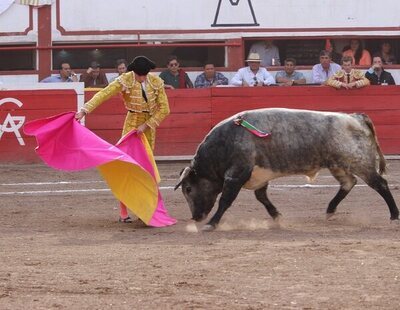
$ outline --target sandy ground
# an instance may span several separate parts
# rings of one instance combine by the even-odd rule
[[[141,228],[133,224],[118,224],[117,203],[96,170],[73,173],[58,172],[42,165],[1,165],[0,171],[0,309],[400,309],[400,225],[389,222],[389,211],[381,197],[361,182],[339,206],[337,215],[330,221],[325,220],[326,206],[337,190],[336,181],[325,172],[318,177],[313,187],[304,187],[305,177],[288,177],[275,181],[269,191],[271,199],[283,216],[281,227],[276,228],[264,209],[256,200],[252,192],[243,190],[234,204],[227,212],[218,231],[207,233],[192,232],[188,207],[180,191],[174,192],[171,188],[175,183],[179,172],[186,163],[160,163],[162,193],[171,214],[179,220],[175,226],[164,228]],[[400,204],[400,161],[389,161],[388,180],[395,200]]]

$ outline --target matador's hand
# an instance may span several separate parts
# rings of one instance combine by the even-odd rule
[[[75,115],[75,119],[79,121],[87,114],[83,111],[79,111],[81,112],[77,112]]]
[[[143,124],[139,126],[138,125],[137,132],[138,134],[143,133],[147,128],[148,130],[148,125],[144,123],[145,124]]]

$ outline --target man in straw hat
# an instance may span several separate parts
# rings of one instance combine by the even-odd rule
[[[162,79],[156,76],[149,74],[150,70],[157,66],[151,60],[144,56],[138,56],[127,66],[127,72],[121,75],[114,81],[105,88],[97,93],[83,107],[81,111],[77,112],[75,118],[80,121],[85,115],[90,113],[108,99],[121,92],[127,113],[123,127],[122,136],[135,129],[139,134],[144,133],[149,143],[152,150],[154,150],[155,140],[156,128],[161,122],[170,112],[168,101],[164,88],[164,83]],[[120,209],[120,222],[132,222],[127,212],[127,208],[121,202]]]
[[[246,61],[248,62],[248,66],[240,69],[238,71],[234,76],[231,81],[231,85],[238,86],[250,87],[263,86],[273,85],[275,81],[273,76],[268,72],[266,68],[261,67],[261,59],[258,53],[251,53]]]

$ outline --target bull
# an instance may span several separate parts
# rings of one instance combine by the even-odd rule
[[[212,209],[219,194],[221,193],[217,210],[202,230],[212,230],[216,228],[226,210],[230,207],[242,188],[254,190],[256,199],[263,204],[270,216],[276,221],[280,214],[267,195],[267,188],[270,180],[289,175],[305,175],[313,179],[321,168],[327,168],[340,185],[339,191],[330,202],[326,211],[328,218],[334,214],[338,205],[357,183],[356,175],[382,196],[389,208],[391,220],[399,220],[399,212],[386,180],[382,176],[386,168],[386,163],[378,142],[373,123],[367,115],[276,108],[245,111],[221,122],[212,129],[199,146],[190,165],[183,170],[175,190],[180,186],[190,208],[193,220],[198,221],[205,219]],[[233,122],[237,117],[241,117],[258,129],[271,132],[271,137],[261,138]]]

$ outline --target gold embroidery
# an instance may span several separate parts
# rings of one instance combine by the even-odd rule
[[[128,72],[120,76],[113,82],[93,96],[94,97],[84,105],[83,110],[88,113],[91,112],[105,101],[115,95],[121,92],[126,109],[136,112],[131,115],[145,111],[150,111],[147,114],[149,118],[146,117],[146,123],[149,127],[154,128],[158,126],[161,122],[170,112],[167,97],[164,88],[164,83],[162,79],[149,73],[147,76],[146,83],[146,94],[148,102],[145,101],[142,94],[141,84],[135,80],[135,76],[133,72]],[[127,118],[133,117],[128,113]],[[128,129],[126,127],[128,123],[124,127],[124,131]]]

